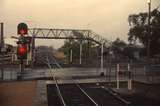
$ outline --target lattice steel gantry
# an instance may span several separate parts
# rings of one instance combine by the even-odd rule
[[[101,45],[101,68],[103,72],[103,50],[104,52],[103,48],[106,47],[106,48],[110,46],[111,44],[111,42],[99,35],[90,30],[86,30],[72,29],[57,29],[41,28],[30,28],[29,31],[29,37],[30,35],[33,39],[32,40],[32,57],[33,57],[34,57],[35,43],[35,39],[75,39],[80,40],[84,41],[82,40],[88,40],[88,46],[91,40],[91,42],[95,42],[97,44]],[[81,57],[82,53],[80,53],[80,65],[81,63]],[[81,48],[82,46],[80,45],[80,49],[83,49]],[[88,53],[88,58],[89,56],[89,52]],[[89,46],[88,47],[88,51],[89,50]],[[82,50],[79,51],[82,52]],[[34,58],[31,58],[33,59],[34,59]]]

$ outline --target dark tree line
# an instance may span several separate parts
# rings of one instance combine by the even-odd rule
[[[136,60],[139,59],[135,56],[136,55],[134,54],[138,52],[139,54],[138,55],[140,56],[140,51],[143,49],[139,47],[139,46],[131,44],[128,44],[122,40],[118,38],[114,41],[113,42],[111,46],[112,49],[115,56],[115,60],[119,61],[122,60],[122,61],[127,60],[128,61],[132,60]]]
[[[150,30],[151,32],[149,38],[148,36],[149,32],[148,19],[148,13],[145,13],[133,14],[128,17],[128,20],[130,25],[130,29],[128,35],[128,41],[132,44],[133,44],[138,41],[139,42],[144,46],[145,51],[146,51],[148,39],[150,39],[150,53],[152,57],[157,55],[160,54],[160,11],[158,9],[154,9],[151,13],[151,28],[150,26],[151,30]]]
[[[122,56],[123,57],[121,58],[126,57],[130,59],[134,59],[135,58],[134,53],[138,51],[142,57],[146,55],[146,51],[148,39],[148,32],[149,28],[148,23],[148,14],[147,12],[143,12],[145,13],[133,14],[129,15],[128,20],[130,27],[128,35],[128,38],[129,44],[128,44],[123,41],[119,39],[117,39],[112,43],[111,47],[115,56],[118,57]],[[160,54],[160,12],[157,8],[152,11],[151,12],[151,32],[149,37],[150,41],[150,53],[152,57],[156,56]],[[69,56],[69,49],[70,51],[71,47],[74,52],[73,57],[78,59],[79,57],[79,41],[75,40],[72,41],[72,45],[71,42],[66,40],[64,44],[59,50],[63,51],[68,58]],[[100,47],[96,48],[95,44],[90,42],[89,44],[90,50],[90,57],[94,57],[98,55],[96,54],[100,55]],[[86,58],[89,53],[88,48],[88,44],[87,42],[83,42],[83,51],[82,58]],[[141,43],[143,48],[139,48],[136,44],[137,42]]]
[[[65,40],[64,45],[60,48],[59,49],[59,50],[64,52],[64,53],[69,60],[70,56],[70,50],[72,49],[74,61],[75,59],[79,59],[80,55],[80,43],[82,43],[82,59],[88,58],[91,57],[89,58],[96,57],[98,53],[97,49],[98,50],[94,43],[90,41],[89,44],[87,40],[86,41],[82,41],[82,42],[79,40]]]

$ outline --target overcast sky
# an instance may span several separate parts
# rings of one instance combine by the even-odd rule
[[[128,22],[127,19],[129,14],[139,13],[140,12],[144,12],[148,10],[147,4],[146,0],[0,0],[0,21],[5,23],[5,36],[17,35],[16,34],[17,23],[24,22],[28,23],[29,27],[35,27],[58,28],[72,28],[79,29],[77,28],[84,29],[90,29],[106,38],[110,39],[114,39],[118,37],[126,41],[127,39],[127,35],[129,28]],[[152,8],[154,8],[160,4],[160,3],[158,4],[159,0],[152,0]],[[49,41],[41,41],[43,40],[37,42],[42,45],[47,43]],[[48,45],[54,45],[55,48],[60,42],[57,43],[48,43]],[[7,38],[7,42],[11,42],[12,41]]]

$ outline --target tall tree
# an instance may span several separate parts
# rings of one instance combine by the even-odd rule
[[[148,38],[150,39],[150,52],[151,56],[153,56],[160,53],[160,47],[159,49],[160,43],[160,11],[158,9],[154,9],[151,13],[151,35],[148,37],[148,28],[149,28],[148,23],[148,13],[145,13],[133,14],[128,17],[128,20],[130,25],[130,29],[128,35],[129,36],[128,39],[130,43],[136,43],[134,42],[138,41],[142,44],[143,44],[146,50],[147,45],[147,42]]]

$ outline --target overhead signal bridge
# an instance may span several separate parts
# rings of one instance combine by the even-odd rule
[[[29,30],[29,36],[30,34],[33,38],[44,39],[72,39],[87,40],[92,41],[96,43],[102,45],[100,44],[104,44],[105,47],[108,47],[110,45],[109,41],[104,38],[101,36],[97,34],[90,30],[86,30],[72,29],[56,29],[40,28],[32,28],[30,29]]]
[[[80,50],[79,57],[79,64],[82,64],[82,45],[83,41],[87,41],[88,43],[88,56],[87,56],[89,59],[90,55],[90,48],[89,46],[90,42],[93,42],[97,44],[101,47],[101,69],[103,73],[103,56],[104,48],[109,48],[111,44],[111,42],[101,36],[90,30],[71,29],[57,29],[41,28],[29,28],[28,30],[28,34],[31,38],[32,36],[32,60],[34,63],[35,53],[35,39],[69,39],[71,42],[72,44],[72,39],[75,39],[80,41],[80,48],[79,52]],[[70,57],[69,62],[71,63],[73,62],[72,49],[70,49]]]

